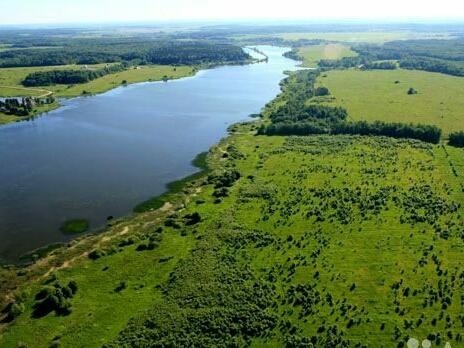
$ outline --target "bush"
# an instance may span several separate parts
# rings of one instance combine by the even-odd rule
[[[449,136],[448,144],[452,146],[459,147],[464,147],[464,131],[460,131],[458,132],[450,133]]]
[[[51,286],[47,286],[43,288],[36,294],[35,299],[36,301],[33,307],[33,317],[39,318],[48,314],[53,311],[58,315],[67,315],[71,313],[71,304],[70,299],[74,296],[77,291],[77,283],[74,281],[70,281],[66,287],[57,282]]]

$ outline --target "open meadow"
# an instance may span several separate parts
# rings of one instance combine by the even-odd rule
[[[380,137],[337,136],[283,137],[254,136],[247,134],[251,126],[236,127],[242,134],[233,135],[214,148],[209,158],[212,174],[186,186],[184,191],[166,198],[169,202],[160,211],[150,211],[114,225],[109,233],[93,239],[94,250],[89,255],[84,246],[87,241],[77,242],[68,250],[60,250],[20,276],[35,279],[18,288],[16,294],[24,309],[15,322],[1,331],[0,342],[1,347],[16,347],[19,341],[31,347],[46,347],[54,342],[66,347],[77,341],[85,347],[168,344],[174,346],[197,343],[217,345],[230,342],[258,347],[278,347],[304,342],[322,346],[341,344],[382,347],[403,346],[409,338],[430,339],[439,347],[446,341],[460,345],[464,320],[461,309],[464,283],[462,217],[459,209],[464,202],[462,150],[410,140],[398,140]],[[77,283],[77,292],[70,300],[70,314],[38,313],[36,295],[42,287],[72,282]],[[70,261],[60,262],[65,254]]]
[[[457,77],[436,73],[412,70],[380,70],[363,71],[353,70],[337,70],[326,72],[320,75],[317,81],[317,86],[326,86],[332,95],[324,99],[330,101],[328,105],[337,105],[342,106],[348,110],[349,118],[355,120],[365,120],[370,121],[379,120],[391,122],[407,122],[431,124],[441,127],[445,135],[452,131],[464,130],[464,100],[462,96],[464,89],[464,78]],[[408,95],[409,88],[414,88],[418,94]]]
[[[307,67],[315,68],[320,60],[324,59],[328,59],[333,60],[340,59],[346,57],[352,57],[358,55],[353,51],[349,48],[351,47],[341,44],[334,43],[330,44],[323,44],[317,45],[305,46],[298,48],[298,54],[303,60],[302,66]]]

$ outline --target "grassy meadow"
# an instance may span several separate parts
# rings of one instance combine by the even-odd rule
[[[316,68],[319,61],[323,59],[328,59],[333,60],[340,59],[345,57],[349,57],[356,56],[356,52],[352,51],[349,46],[344,45],[336,43],[330,44],[325,44],[309,46],[305,46],[298,48],[298,54],[303,60],[302,66]]]
[[[391,122],[407,122],[433,124],[441,128],[445,135],[451,131],[464,130],[464,100],[461,95],[464,88],[464,79],[438,73],[410,70],[399,70],[374,70],[370,71],[350,70],[336,70],[323,73],[318,79],[317,84],[329,88],[332,98],[326,98],[332,104],[343,106],[348,110],[349,117],[354,120],[366,120],[370,121],[379,120]],[[412,87],[417,90],[417,94],[408,96],[407,91]]]
[[[129,83],[134,83],[148,81],[157,81],[163,79],[164,75],[172,79],[193,75],[193,71],[191,67],[183,66],[177,67],[156,65],[150,66],[141,66],[137,68],[132,68],[118,73],[110,74],[83,84],[71,85],[58,85],[46,86],[42,88],[25,88],[21,85],[21,81],[29,74],[36,71],[60,70],[65,69],[83,69],[83,67],[78,65],[67,65],[67,66],[11,68],[4,68],[0,69],[0,96],[4,97],[27,96],[39,96],[44,94],[44,90],[52,91],[56,97],[68,97],[79,96],[86,92],[90,94],[94,94],[101,93],[121,85],[123,81]],[[89,65],[88,68],[96,69],[104,67],[105,63],[104,64]]]
[[[240,126],[237,132],[212,149],[208,162],[216,178],[230,177],[223,173],[237,171],[240,177],[225,187],[211,175],[187,185],[183,191],[165,199],[170,201],[161,210],[151,211],[117,223],[106,234],[74,242],[72,248],[59,250],[18,277],[31,277],[15,292],[25,311],[0,333],[1,347],[16,347],[20,342],[29,347],[47,347],[54,342],[64,347],[79,345],[84,347],[149,345],[163,344],[178,346],[199,342],[212,346],[227,342],[256,347],[279,347],[298,342],[316,342],[316,346],[339,346],[396,347],[413,337],[421,340],[429,337],[438,348],[448,341],[456,346],[462,337],[462,289],[464,285],[462,217],[460,207],[464,201],[462,171],[464,167],[463,150],[408,140],[351,136],[270,137],[251,135],[251,126]],[[34,296],[48,280],[64,283],[74,279],[78,287],[69,315],[49,314],[40,318],[33,318]],[[88,250],[98,249],[102,256],[95,260],[88,258]],[[248,318],[236,323],[236,316]]]

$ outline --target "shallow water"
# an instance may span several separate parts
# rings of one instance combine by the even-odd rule
[[[281,56],[287,49],[262,46],[261,50],[269,56],[269,62],[244,66],[227,66],[199,72],[196,76],[173,81],[144,83],[121,87],[100,95],[65,100],[62,107],[32,121],[0,127],[0,258],[13,262],[23,253],[50,243],[66,241],[72,237],[60,233],[59,226],[66,220],[76,218],[88,219],[93,229],[104,225],[109,215],[117,217],[130,213],[136,204],[165,191],[168,182],[184,177],[198,170],[191,165],[192,159],[225,136],[227,127],[231,124],[246,119],[251,113],[256,113],[279,92],[279,82],[284,76],[283,72],[294,68],[296,63]]]

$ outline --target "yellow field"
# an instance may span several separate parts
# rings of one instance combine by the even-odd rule
[[[320,45],[305,46],[298,49],[298,53],[303,59],[303,66],[308,67],[316,67],[319,60],[326,59],[340,59],[346,57],[357,56],[356,52],[352,51],[348,46],[341,44],[322,44]]]
[[[348,110],[350,119],[371,121],[378,120],[393,122],[407,122],[433,124],[441,127],[445,134],[457,130],[464,130],[464,78],[429,72],[404,70],[374,71],[345,70],[341,71],[332,71],[322,74],[318,81],[318,85],[327,86],[335,99],[331,102],[344,107]],[[415,95],[408,95],[407,91],[411,86],[419,92]]]

